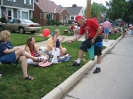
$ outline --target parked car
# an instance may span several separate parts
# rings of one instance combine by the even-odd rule
[[[0,23],[0,31],[7,30],[12,31],[16,32],[14,31],[19,31],[19,33],[31,32],[33,35],[37,30],[38,32],[41,28],[40,24],[32,22],[31,20],[25,19],[10,19],[10,21],[9,19],[7,23]]]

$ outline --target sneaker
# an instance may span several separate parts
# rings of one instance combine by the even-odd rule
[[[101,72],[101,68],[96,68],[93,72],[93,73],[97,73]]]
[[[74,66],[80,66],[80,63],[75,62],[71,65]]]

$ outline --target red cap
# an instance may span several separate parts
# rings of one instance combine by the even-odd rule
[[[79,21],[77,20],[84,17],[80,16],[82,15],[77,15],[75,18],[75,22]]]

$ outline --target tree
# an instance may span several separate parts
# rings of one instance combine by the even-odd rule
[[[124,16],[124,18],[125,22],[132,23],[133,25],[133,9],[132,11],[133,7],[133,0],[128,0],[127,3],[127,9],[128,9]]]
[[[126,12],[128,11],[127,5],[127,1],[125,0],[111,0],[113,1],[106,2],[106,5],[108,8],[106,12],[107,16],[105,17],[108,17],[113,20],[119,19],[119,18],[123,20]]]
[[[101,18],[101,14],[105,13],[106,9],[106,7],[102,4],[98,4],[100,3],[93,2],[93,4],[91,4],[91,17],[94,17],[94,14],[96,16],[99,21]],[[86,10],[85,11],[86,13]],[[85,16],[86,16],[86,15],[85,14]]]

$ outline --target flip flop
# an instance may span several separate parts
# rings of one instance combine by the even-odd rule
[[[25,79],[30,80],[34,80],[34,78],[33,77],[28,75]]]

